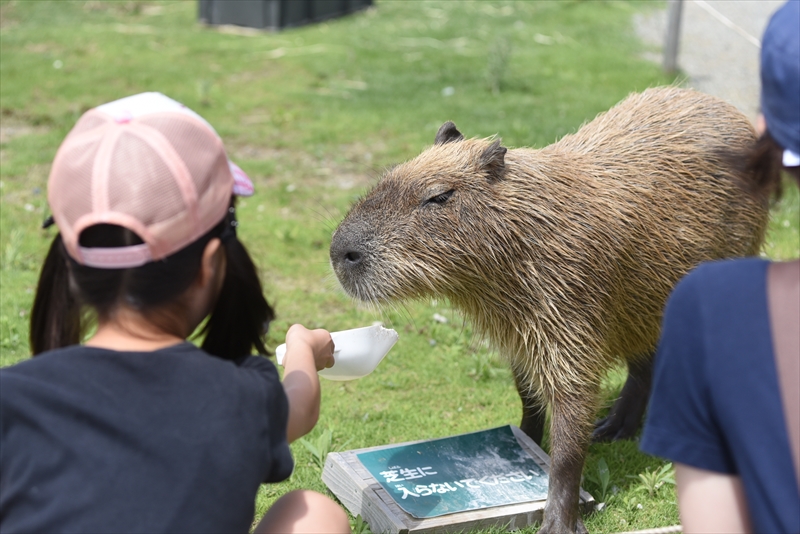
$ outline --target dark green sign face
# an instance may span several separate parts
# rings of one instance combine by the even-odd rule
[[[509,426],[479,432],[356,454],[358,459],[402,509],[417,518],[427,518],[464,511],[547,499],[548,475],[518,443]]]

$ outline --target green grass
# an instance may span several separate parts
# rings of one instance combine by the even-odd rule
[[[307,443],[326,450],[348,449],[451,435],[520,421],[521,409],[510,373],[446,303],[415,303],[384,312],[363,308],[342,294],[331,274],[327,256],[331,232],[351,203],[376,181],[384,167],[412,157],[430,143],[442,122],[453,119],[467,136],[501,135],[506,146],[543,146],[572,131],[631,92],[672,82],[642,58],[630,23],[634,13],[658,4],[613,1],[509,2],[378,2],[374,9],[337,20],[278,33],[208,29],[196,24],[196,2],[73,1],[0,1],[0,195],[0,366],[28,357],[27,322],[38,270],[54,232],[39,228],[47,213],[46,184],[49,167],[58,145],[83,111],[100,103],[145,90],[160,90],[201,113],[218,129],[231,155],[254,179],[257,193],[240,204],[241,234],[261,268],[267,294],[279,313],[270,333],[270,346],[277,346],[292,322],[336,331],[381,321],[399,331],[401,339],[375,373],[348,384],[324,381],[322,417]],[[635,442],[592,445],[587,462],[585,488],[593,494],[602,493],[597,466],[607,464],[606,509],[587,518],[590,531],[607,532],[677,524],[674,488],[666,483],[652,493],[642,489],[640,474],[655,473],[664,462],[639,453]],[[774,259],[800,256],[800,201],[795,187],[775,210],[765,253]],[[325,491],[313,450],[298,442],[293,445],[297,467],[289,482],[262,487],[257,502],[258,516],[282,493],[301,486]],[[609,401],[619,392],[625,373],[614,372],[603,387]],[[449,318],[446,324],[433,319],[434,313]]]

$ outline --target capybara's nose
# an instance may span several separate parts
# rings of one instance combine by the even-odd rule
[[[354,250],[351,250],[344,253],[343,258],[344,264],[348,267],[354,267],[361,263],[363,259],[363,255],[359,252]]]
[[[333,267],[347,270],[355,268],[364,262],[365,255],[361,248],[357,239],[353,239],[349,233],[345,232],[337,232],[333,237],[330,248],[330,257]]]

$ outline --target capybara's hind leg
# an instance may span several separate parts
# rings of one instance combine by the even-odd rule
[[[581,476],[588,444],[594,407],[590,396],[575,395],[553,401],[550,429],[551,457],[548,496],[544,511],[543,522],[538,534],[588,533],[581,519],[579,509],[579,496]]]
[[[536,443],[541,446],[542,442],[546,416],[545,410],[537,396],[532,392],[530,388],[525,386],[527,379],[522,375],[515,372],[514,375],[516,387],[522,402],[522,420],[520,424],[520,429]]]
[[[653,355],[651,354],[644,358],[628,363],[628,376],[620,395],[614,403],[607,417],[596,422],[595,429],[592,436],[593,440],[599,442],[633,438],[639,429],[647,404],[652,382]]]

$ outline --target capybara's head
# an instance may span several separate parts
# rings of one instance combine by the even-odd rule
[[[486,276],[474,247],[484,249],[480,257],[493,256],[491,248],[503,246],[501,233],[496,226],[500,224],[496,186],[504,179],[506,150],[499,141],[488,139],[464,139],[452,122],[447,122],[438,130],[434,145],[414,159],[388,170],[373,190],[355,204],[332,237],[330,256],[332,267],[346,292],[357,299],[378,304],[428,296],[451,296],[470,288],[471,284],[485,284]]]

